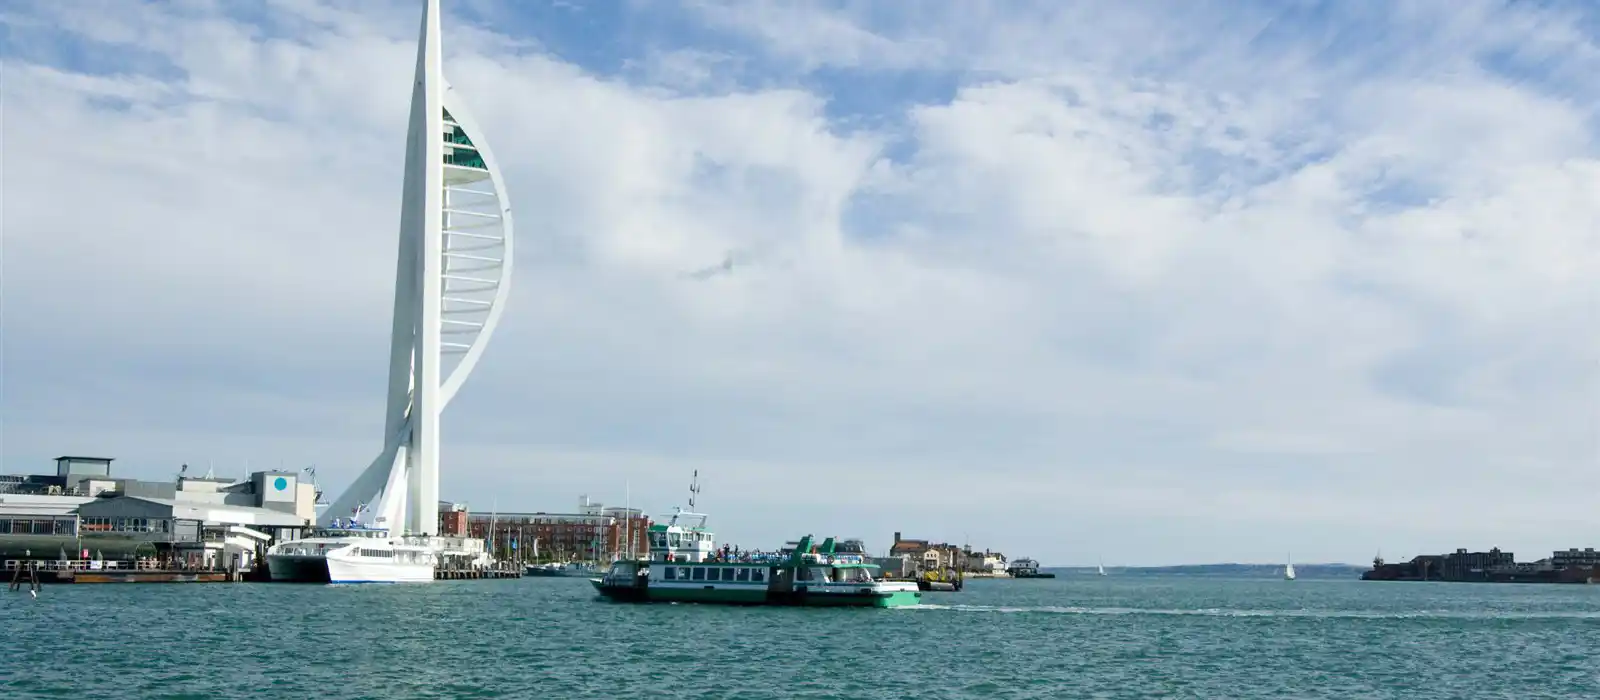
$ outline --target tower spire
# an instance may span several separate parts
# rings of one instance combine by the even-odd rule
[[[406,531],[415,534],[436,532],[439,485],[439,433],[441,373],[441,301],[443,281],[442,237],[444,180],[443,78],[438,0],[425,0],[408,138],[409,143],[402,209],[402,226],[410,226],[419,261],[412,273],[416,278],[418,293],[413,311],[416,332],[412,362],[411,438],[407,446],[409,507],[406,516]]]
[[[443,76],[439,0],[424,0],[408,125],[400,215],[383,449],[327,512],[336,514],[361,503],[373,503],[376,520],[412,535],[437,533],[440,482],[441,413],[475,366],[503,311],[511,280],[513,231],[511,212],[501,174],[475,122]]]

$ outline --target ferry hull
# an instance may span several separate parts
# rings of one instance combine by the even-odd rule
[[[754,587],[644,587],[606,584],[602,579],[591,579],[591,583],[600,595],[617,602],[644,603],[689,603],[735,605],[759,605],[813,607],[866,607],[885,608],[918,605],[921,601],[921,592],[914,589],[874,590],[866,588],[853,592],[833,591],[777,591]]]
[[[434,581],[434,566],[426,563],[399,563],[364,561],[345,561],[335,557],[329,557],[327,565],[330,583],[343,584],[366,583],[430,583]]]
[[[433,566],[424,564],[395,564],[375,562],[349,562],[329,557],[268,555],[267,562],[272,582],[286,582],[336,584],[371,583],[409,583],[432,582],[434,578]]]

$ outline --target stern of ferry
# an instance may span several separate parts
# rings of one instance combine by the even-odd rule
[[[921,593],[917,585],[912,582],[886,582],[879,582],[875,587],[873,607],[888,608],[916,605],[921,603]]]

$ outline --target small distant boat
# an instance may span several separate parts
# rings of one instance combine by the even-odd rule
[[[1103,562],[1099,562],[1097,565],[1097,576],[1106,576],[1107,574],[1103,566]]]
[[[574,577],[589,578],[599,574],[598,570],[591,565],[573,562],[565,564],[551,562],[543,564],[530,564],[525,566],[524,572],[525,576],[534,577]]]
[[[1007,568],[1007,573],[1014,578],[1054,578],[1057,576],[1053,573],[1040,571],[1038,562],[1028,558],[1021,558],[1014,561],[1011,566]]]
[[[561,568],[559,575],[567,577],[572,577],[591,578],[602,573],[597,566],[587,563],[571,562]]]
[[[1290,581],[1296,580],[1296,574],[1292,560],[1292,554],[1287,562],[1283,572],[1284,579]]]
[[[547,576],[551,577],[556,576],[561,576],[561,566],[556,563],[547,563],[545,564],[530,564],[525,566],[524,575],[530,577]]]

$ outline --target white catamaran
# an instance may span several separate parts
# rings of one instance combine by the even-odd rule
[[[380,583],[432,582],[438,554],[427,544],[391,537],[388,528],[362,526],[353,519],[347,523],[335,522],[332,527],[315,529],[310,537],[278,544],[269,549],[266,560],[272,581],[326,583]]]

